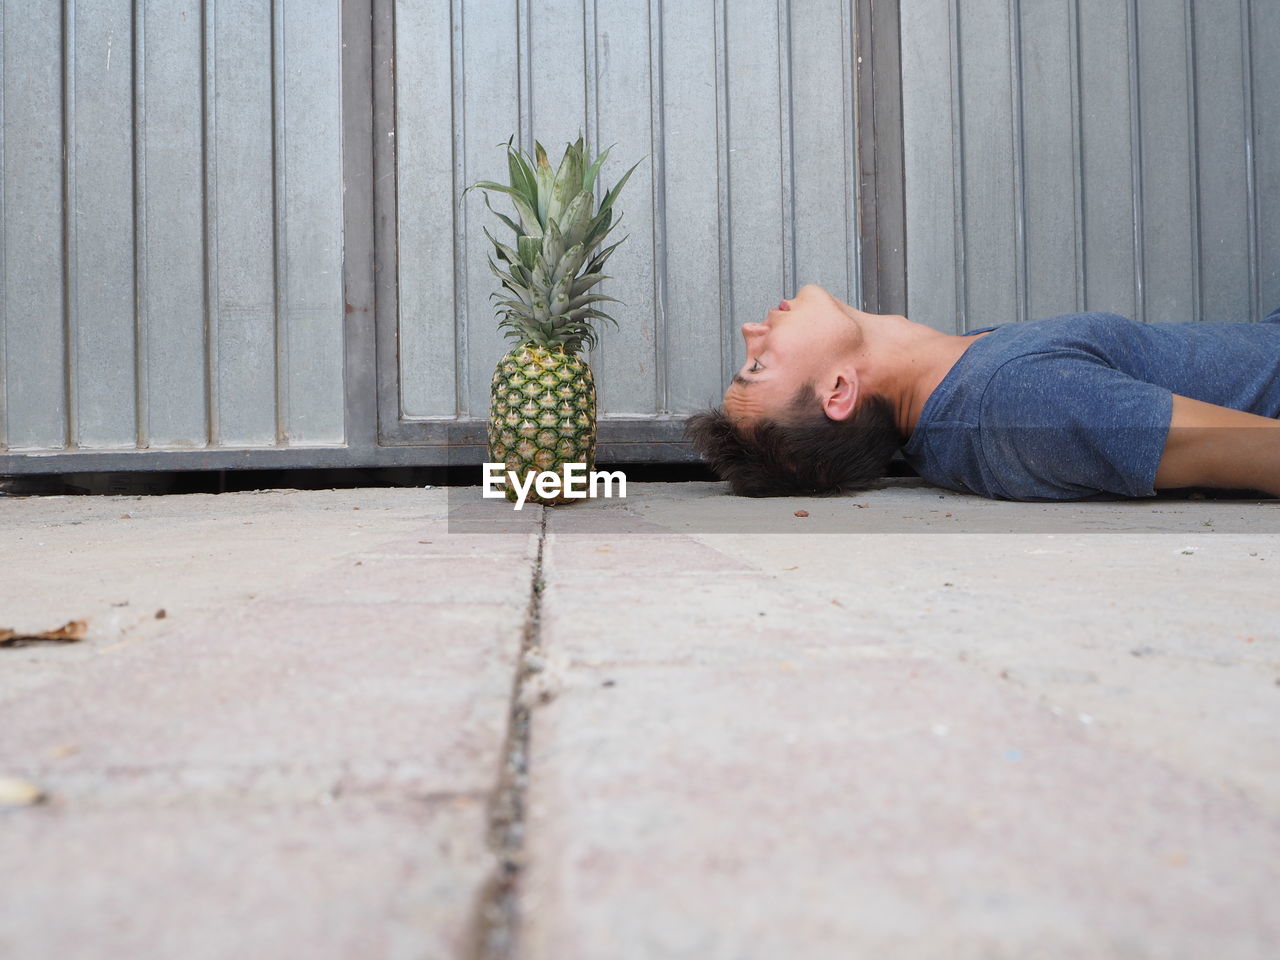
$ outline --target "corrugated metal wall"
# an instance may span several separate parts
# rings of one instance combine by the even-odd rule
[[[483,226],[495,222],[467,183],[502,176],[507,137],[559,147],[579,134],[615,149],[607,180],[644,157],[620,202],[630,240],[614,257],[609,292],[625,301],[593,357],[602,403],[601,443],[624,460],[690,456],[677,440],[682,415],[717,397],[742,356],[737,327],[807,281],[860,301],[859,213],[871,199],[881,239],[906,233],[907,313],[941,329],[957,330],[1079,309],[1111,309],[1150,320],[1245,319],[1280,301],[1280,10],[1271,0],[877,0],[878,8],[837,0],[4,0],[0,12],[0,444],[3,471],[179,466],[442,463],[461,442],[478,458],[491,369],[504,348],[493,319]],[[888,143],[860,196],[855,83],[863,59],[887,45],[901,56],[903,181]],[[897,72],[880,70],[871,96],[878,138],[897,136]],[[871,267],[901,275],[896,238]],[[902,281],[881,275],[876,289],[898,291]]]
[[[399,416],[403,421],[485,417],[492,368],[504,349],[488,298],[496,283],[485,262],[491,252],[481,227],[501,228],[476,192],[459,205],[462,188],[478,179],[502,179],[506,172],[504,147],[510,135],[526,146],[536,137],[556,156],[581,130],[593,145],[614,145],[604,177],[612,184],[631,163],[644,159],[619,199],[629,240],[612,258],[607,292],[623,300],[592,359],[604,419],[657,420],[689,412],[717,397],[743,355],[737,325],[754,319],[804,282],[820,282],[848,300],[859,296],[855,155],[853,3],[849,0],[457,0],[434,3],[400,0],[395,5],[395,122],[399,272]]]
[[[341,444],[344,439],[342,255],[343,251],[339,0],[38,0],[5,0],[0,15],[0,223],[0,446],[13,450],[303,446]]]
[[[909,315],[940,329],[960,330],[1084,309],[1109,310],[1150,321],[1259,319],[1259,307],[1280,304],[1280,48],[1280,4],[1270,0],[901,0],[902,62]]]

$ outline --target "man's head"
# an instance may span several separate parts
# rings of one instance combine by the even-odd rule
[[[742,331],[748,357],[726,391],[722,407],[692,416],[685,432],[719,476],[729,481],[736,494],[750,497],[831,492],[866,488],[883,474],[888,461],[903,442],[890,400],[866,389],[865,321],[870,319],[816,286],[808,286],[767,314],[764,322],[743,324]]]

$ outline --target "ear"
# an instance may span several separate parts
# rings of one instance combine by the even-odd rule
[[[859,393],[857,373],[851,370],[838,375],[833,386],[823,393],[822,398],[823,409],[828,418],[837,421],[847,420],[855,409]]]

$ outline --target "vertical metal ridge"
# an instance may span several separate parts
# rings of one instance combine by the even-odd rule
[[[402,361],[398,348],[400,326],[399,267],[399,187],[394,142],[397,93],[396,84],[396,5],[394,0],[360,0],[371,18],[361,24],[360,33],[367,27],[369,63],[358,84],[369,82],[368,116],[370,177],[367,187],[373,248],[368,262],[374,341],[371,352],[374,362],[371,406],[373,415],[370,442],[375,445],[393,432],[399,423],[404,409],[404,381]],[[456,227],[458,204],[450,203],[451,263],[456,263]],[[456,125],[450,116],[451,146]],[[343,56],[351,56],[352,47],[347,47]],[[371,372],[366,368],[360,375],[367,378]],[[363,12],[355,15],[356,20],[364,20]],[[356,142],[365,145],[358,135]],[[347,3],[344,12],[353,6]]]
[[[1084,310],[1087,302],[1087,284],[1085,274],[1085,195],[1082,88],[1080,56],[1080,0],[1070,0],[1069,17],[1069,53],[1072,123],[1074,219],[1075,293],[1075,310]]]
[[[964,124],[960,33],[961,29],[959,0],[951,0],[949,7],[950,70],[951,84],[951,136],[953,161],[954,255],[955,283],[954,299],[956,311],[955,330],[961,333],[968,330],[967,278],[966,273],[965,189]]]
[[[796,199],[796,185],[794,155],[793,83],[791,61],[791,0],[777,0],[779,111],[780,152],[782,180],[781,186],[783,275],[783,288],[787,293],[794,294],[797,268],[796,260],[797,252],[795,215]]]
[[[466,136],[465,18],[463,0],[453,0],[450,8],[453,154],[453,172],[452,197],[455,214],[453,298],[455,319],[454,332],[455,416],[462,417],[469,415],[470,408],[467,348],[469,331],[467,258],[466,254],[467,226],[466,207],[460,202],[466,179]],[[393,169],[399,172],[399,146],[397,141],[393,151]],[[405,409],[402,396],[399,410]],[[396,86],[393,75],[392,87],[394,93]],[[403,391],[403,375],[399,389]],[[391,61],[394,69],[394,52]],[[397,277],[399,272],[397,255]]]
[[[1248,234],[1250,301],[1250,320],[1257,321],[1261,319],[1260,222],[1257,188],[1255,147],[1257,132],[1253,82],[1252,27],[1252,0],[1241,0],[1242,78],[1245,116],[1244,123]]]
[[[584,87],[584,113],[588,142],[598,144],[600,127],[599,120],[597,25],[598,8],[595,0],[583,0]],[[600,193],[599,178],[594,187],[598,197]]]
[[[1198,64],[1195,25],[1194,0],[1185,0],[1184,13],[1188,75],[1187,89],[1189,126],[1189,180],[1192,251],[1193,262],[1191,272],[1194,319],[1201,319],[1204,311],[1203,296],[1203,259],[1201,246],[1199,169],[1200,164],[1199,104],[1198,89]]]
[[[149,353],[149,319],[146,302],[147,274],[146,148],[145,67],[145,0],[133,0],[133,70],[132,81],[133,87],[131,128],[133,139],[134,291],[135,444],[139,449],[148,447],[150,442],[148,357]]]
[[[207,446],[216,448],[220,443],[220,428],[218,374],[218,259],[216,201],[217,197],[216,82],[216,0],[204,0],[201,12],[202,83],[201,102],[203,128],[203,158],[204,324],[206,367],[205,389]]]
[[[654,292],[655,309],[654,356],[656,413],[664,414],[670,413],[669,380],[669,340],[667,318],[668,298],[668,271],[666,197],[665,82],[663,62],[664,46],[662,0],[648,0],[649,12],[650,98],[652,174]]]
[[[855,142],[860,121],[857,97],[854,92],[855,76],[853,61],[856,54],[857,44],[850,4],[842,3],[840,7],[841,20],[842,124],[844,151],[842,172],[844,209],[844,222],[846,226],[845,298],[848,303],[862,305],[863,299],[861,270],[861,232],[858,216],[859,207],[857,194],[859,178],[858,159]]]
[[[1021,0],[1010,0],[1010,69],[1013,165],[1016,321],[1026,321],[1029,311],[1029,297],[1026,178],[1025,167],[1025,132],[1023,73]]]
[[[78,345],[76,339],[76,266],[77,262],[75,204],[76,191],[75,176],[76,151],[75,130],[75,0],[64,0],[62,7],[62,78],[63,172],[63,283],[64,293],[63,316],[64,352],[65,448],[78,448],[77,399],[76,375],[78,364]]]
[[[273,302],[275,401],[276,443],[283,446],[289,444],[289,333],[287,271],[287,227],[284,200],[287,195],[287,155],[284,140],[286,131],[284,9],[282,0],[273,0],[270,18],[270,55],[269,80],[272,89],[271,126],[271,202],[272,206]]]
[[[354,0],[341,5],[339,35],[342,192],[341,217],[343,235],[342,282],[343,302],[343,442],[351,449],[370,449],[377,445],[378,408],[380,403],[378,349],[378,290],[374,268],[380,232],[377,221],[375,105],[379,97],[376,87],[377,19],[371,0]]]
[[[405,378],[402,355],[399,349],[401,323],[400,272],[400,222],[398,145],[395,137],[398,117],[397,48],[397,0],[383,0],[389,22],[386,35],[387,86],[389,106],[385,117],[376,101],[378,85],[374,79],[375,101],[373,127],[376,141],[374,149],[375,167],[382,143],[381,135],[385,128],[389,155],[385,171],[375,169],[375,192],[388,177],[392,186],[388,208],[392,240],[391,271],[382,270],[386,262],[385,251],[375,254],[375,283],[384,283],[387,295],[383,300],[394,298],[393,336],[396,404],[394,415],[396,420],[403,416],[405,408],[404,397]],[[461,201],[457,199],[457,153],[456,144],[460,122],[454,104],[451,100],[451,124],[453,172],[453,193],[451,197],[454,279],[453,303],[455,319],[454,332],[454,350],[456,362],[458,336],[457,331],[462,309],[457,295],[458,244]],[[453,100],[458,98],[457,79],[453,72],[454,21],[451,4],[450,19],[451,89]],[[459,403],[455,374],[455,412]],[[382,276],[389,272],[393,279],[386,281]],[[383,429],[380,413],[379,432]]]
[[[5,45],[6,30],[5,15],[8,5],[0,1],[0,451],[8,449],[8,392],[9,378],[7,364],[7,340],[8,332],[7,296],[8,282],[7,269],[5,187],[5,86],[6,68]]]
[[[582,88],[583,92],[583,103],[582,129],[585,142],[591,152],[599,148],[592,134],[589,113],[592,100],[594,85],[594,80],[589,53],[589,48],[587,27],[588,15],[588,0],[580,0],[580,16],[582,24],[583,74]]]
[[[598,0],[584,1],[584,63],[587,76],[586,97],[584,104],[588,126],[588,140],[593,142],[598,139],[600,130],[599,70]],[[603,338],[598,338],[588,350],[588,363],[592,369],[598,371],[602,369],[604,354]],[[594,187],[597,202],[602,199],[603,191],[602,178],[597,177]],[[599,401],[599,392],[597,392],[597,404]]]
[[[1146,322],[1145,252],[1143,172],[1143,132],[1141,102],[1141,68],[1139,38],[1139,14],[1137,0],[1127,0],[1128,83],[1130,126],[1131,181],[1134,269],[1134,287],[1136,318],[1139,322]]]
[[[729,165],[729,112],[730,108],[728,84],[728,0],[715,0],[715,35],[717,128],[716,132],[717,160],[718,232],[721,365],[721,386],[726,383],[734,369],[734,339],[732,326],[734,318],[731,189]]]
[[[532,151],[534,142],[533,89],[531,22],[532,12],[530,0],[516,0],[516,33],[518,133],[521,148]]]

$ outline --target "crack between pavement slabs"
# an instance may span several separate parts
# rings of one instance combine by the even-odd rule
[[[547,526],[547,508],[541,505],[537,549],[531,580],[529,601],[513,683],[505,742],[497,783],[489,801],[488,844],[496,859],[494,872],[481,891],[472,922],[471,945],[467,960],[515,960],[518,956],[520,882],[524,865],[525,798],[529,771],[530,715],[533,703],[526,686],[540,668],[541,608],[543,588],[543,557]]]

